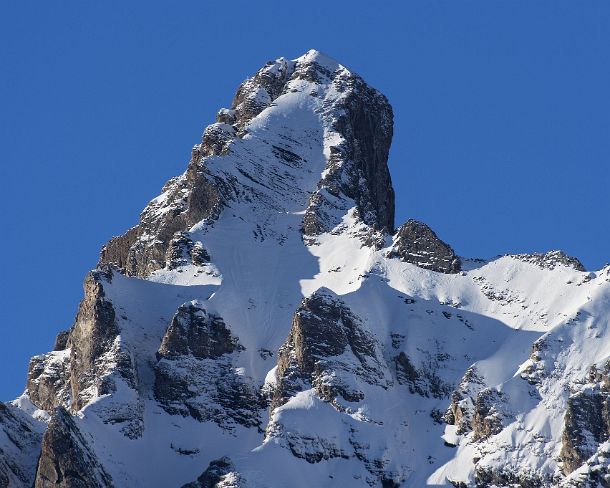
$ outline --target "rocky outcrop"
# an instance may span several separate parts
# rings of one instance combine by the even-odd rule
[[[70,349],[66,350],[54,351],[46,354],[33,357],[30,361],[27,380],[26,391],[31,402],[40,409],[51,412],[59,405],[69,409],[71,402],[70,357]]]
[[[534,264],[540,268],[552,270],[559,266],[569,267],[582,272],[586,271],[581,262],[575,257],[568,256],[562,250],[556,250],[545,253],[515,254],[509,254],[508,256],[521,261]]]
[[[364,433],[350,424],[355,411],[368,411],[367,399],[374,402],[373,397],[368,396],[372,390],[378,389],[382,391],[394,384],[380,345],[361,319],[354,314],[343,300],[328,289],[321,288],[301,302],[294,316],[291,331],[288,338],[278,353],[278,363],[273,375],[271,398],[271,415],[265,434],[267,441],[283,446],[295,457],[313,464],[336,459],[358,459],[370,474],[370,483],[373,487],[383,479],[392,477],[386,469],[387,461],[383,459],[383,453],[371,447]],[[329,437],[325,431],[316,427],[315,422],[310,425],[301,424],[295,414],[302,404],[307,404],[321,416],[345,414],[345,420],[337,421],[335,434]]]
[[[69,344],[70,332],[69,330],[65,330],[58,333],[53,347],[53,351],[62,351],[69,348]]]
[[[340,397],[341,401],[358,402],[364,398],[364,393],[357,388],[354,377],[369,384],[387,387],[391,382],[380,348],[373,336],[365,330],[359,318],[355,316],[341,299],[328,289],[320,289],[312,295],[304,299],[295,314],[290,335],[278,352],[277,383],[272,400],[272,409],[280,406],[296,393],[311,385],[323,400],[337,404],[336,399]]]
[[[502,407],[504,400],[503,394],[494,388],[486,388],[479,392],[474,403],[474,413],[472,423],[473,439],[476,441],[484,440],[501,432],[503,427],[503,421],[506,417]]]
[[[181,488],[240,488],[244,485],[239,474],[235,472],[235,468],[230,458],[226,457],[221,458],[210,462],[208,467],[196,481],[186,484]]]
[[[196,266],[202,266],[210,261],[210,256],[200,241],[194,242],[188,232],[177,232],[171,240],[166,253],[165,262],[168,269],[172,270],[188,264],[192,264]]]
[[[105,298],[104,283],[112,280],[112,270],[108,268],[102,271],[94,271],[87,276],[84,286],[85,296],[80,305],[76,320],[70,335],[71,348],[70,369],[72,396],[72,408],[78,410],[82,408],[93,398],[113,392],[115,388],[114,382],[121,378],[130,387],[136,389],[136,373],[130,353],[122,348],[114,308],[111,302]]]
[[[397,258],[404,262],[411,263],[423,268],[438,272],[447,273],[456,273],[460,271],[461,267],[461,263],[459,258],[450,246],[439,239],[435,233],[425,224],[411,219],[399,227],[394,237],[392,247],[388,254],[388,258]]]
[[[508,467],[500,469],[490,469],[486,467],[478,466],[475,469],[475,487],[480,488],[509,487],[528,488],[536,488],[558,486],[551,476],[541,477],[535,473],[523,472],[512,470]]]
[[[334,88],[345,95],[338,105],[332,126],[341,140],[330,148],[330,153],[324,175],[311,199],[303,221],[303,231],[306,236],[314,236],[331,230],[339,224],[346,211],[339,202],[348,199],[355,202],[358,213],[363,222],[376,229],[391,232],[394,227],[394,194],[387,162],[393,131],[393,111],[386,97],[366,84],[362,78],[339,65],[332,66],[333,70],[314,62],[297,65],[293,78],[311,79],[320,82],[326,79],[331,81]],[[310,54],[313,60],[318,54]]]
[[[561,482],[561,488],[610,488],[610,443],[606,442],[602,444],[590,458]]]
[[[232,336],[222,318],[216,315],[209,313],[201,302],[193,301],[181,306],[174,317],[163,339],[157,355],[158,358],[174,359],[183,356],[192,356],[197,359],[217,359],[226,354],[232,353],[243,349],[236,338]]]
[[[501,432],[506,418],[511,418],[506,409],[506,399],[503,393],[494,388],[487,387],[484,380],[479,373],[476,366],[471,366],[465,374],[456,390],[451,394],[451,403],[443,417],[446,423],[457,426],[457,434],[462,435],[471,434],[472,441],[481,442]]]
[[[539,386],[546,376],[546,366],[545,355],[548,349],[548,345],[545,339],[545,335],[532,344],[532,351],[528,360],[523,366],[521,373],[521,377],[527,381],[532,385]]]
[[[251,382],[237,371],[233,365],[234,355],[239,353],[243,348],[220,317],[207,311],[201,302],[190,302],[180,307],[173,319],[163,339],[157,354],[159,360],[155,367],[155,381],[154,390],[155,396],[166,412],[175,415],[190,416],[202,422],[212,421],[229,430],[237,424],[248,427],[259,427],[261,423],[259,415],[263,404],[257,390]]]
[[[113,486],[112,480],[100,464],[71,416],[62,407],[57,408],[43,437],[41,453],[36,474],[34,488],[109,488]]]
[[[217,122],[231,124],[242,134],[247,123],[266,108],[285,91],[285,86],[295,72],[296,62],[280,58],[275,61],[270,61],[252,77],[243,82],[240,86],[233,100],[231,110],[221,109],[217,117]]]
[[[107,264],[112,264],[127,275],[138,276],[146,276],[154,271],[165,267],[167,250],[175,233],[185,231],[202,220],[216,218],[224,204],[223,194],[228,191],[225,184],[206,172],[205,167],[199,164],[199,150],[196,150],[185,174],[168,182],[163,189],[162,195],[151,201],[142,213],[140,223],[121,236],[112,238],[102,249],[98,266],[100,268]]]
[[[100,367],[104,368],[99,360],[111,348],[119,333],[113,306],[105,297],[103,286],[104,281],[111,278],[111,273],[93,272],[86,277],[84,285],[84,297],[80,304],[76,320],[71,333],[73,349],[70,367],[71,375],[74,379],[72,386],[72,407],[77,410],[83,407],[96,392],[91,391],[97,386],[97,381],[101,374]]]
[[[204,220],[213,221],[217,219],[221,211],[236,195],[235,181],[210,172],[205,163],[207,157],[225,155],[232,140],[245,134],[245,125],[281,94],[287,79],[292,72],[293,62],[282,59],[270,63],[241,85],[233,101],[232,109],[221,109],[217,116],[218,122],[209,126],[204,132],[201,143],[194,147],[187,171],[182,175],[169,181],[162,190],[162,195],[151,201],[141,214],[139,224],[121,236],[112,238],[102,249],[98,267],[112,263],[125,274],[142,277],[167,266],[175,266],[176,262],[172,260],[173,252],[170,248],[175,235],[187,232],[192,226]]]
[[[587,383],[583,385],[573,385],[574,390],[568,399],[566,411],[564,418],[564,431],[562,437],[562,448],[560,453],[564,473],[568,474],[578,468],[595,453],[599,445],[607,441],[610,435],[610,396],[609,365],[606,365],[605,370],[599,371],[595,367],[591,369]]]
[[[476,409],[475,406],[479,393],[487,387],[483,379],[479,374],[475,366],[471,366],[467,371],[461,381],[458,387],[451,395],[451,403],[443,418],[448,424],[457,426],[457,433],[461,435],[466,434],[472,431]]]
[[[33,485],[36,471],[36,462],[40,454],[40,450],[43,426],[38,424],[16,407],[9,405],[0,402],[0,488],[9,488],[25,486],[29,487]]]
[[[396,376],[398,383],[408,385],[410,392],[418,394],[425,397],[445,398],[450,394],[453,389],[453,385],[447,383],[438,375],[436,370],[443,359],[442,357],[432,359],[426,367],[416,368],[403,350],[395,359]]]
[[[129,437],[134,438],[140,436],[143,428],[141,400],[137,394],[138,380],[133,354],[127,347],[121,338],[115,310],[111,301],[105,295],[104,286],[112,281],[113,270],[108,267],[103,270],[96,270],[89,274],[85,281],[85,297],[81,302],[74,326],[71,331],[69,341],[71,346],[69,363],[71,395],[71,410],[80,410],[94,400],[104,397],[104,401],[96,403],[96,411],[104,422],[112,424],[120,424],[122,432]],[[111,395],[121,387],[132,393],[116,399]]]

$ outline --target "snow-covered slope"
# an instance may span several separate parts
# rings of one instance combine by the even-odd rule
[[[98,267],[85,279],[85,294],[73,327],[59,335],[53,352],[32,358],[25,393],[9,405],[0,406],[0,487],[165,487],[456,486],[610,486],[606,478],[610,446],[610,330],[610,268],[587,273],[577,260],[560,253],[503,256],[488,261],[460,258],[425,224],[411,220],[394,229],[394,195],[386,162],[392,136],[392,110],[385,97],[344,66],[312,50],[298,59],[272,61],[241,85],[230,109],[220,109],[216,122],[206,129],[184,174],[169,181],[142,213],[139,224],[104,247]]]

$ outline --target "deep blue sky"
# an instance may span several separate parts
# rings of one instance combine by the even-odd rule
[[[507,252],[542,251],[561,247],[593,269],[610,260],[607,187],[610,180],[610,3],[605,0],[578,2],[571,0],[383,1],[295,1],[175,2],[3,2],[0,11],[0,173],[2,185],[1,289],[0,400],[15,397],[23,389],[29,356],[48,351],[58,330],[70,327],[82,294],[81,284],[86,271],[95,266],[102,243],[136,223],[139,212],[169,178],[184,171],[192,148],[219,107],[228,106],[239,83],[270,59],[282,56],[294,58],[313,47],[325,52],[357,72],[387,95],[395,110],[395,134],[390,164],[397,196],[397,224],[412,216],[428,223],[463,256],[488,257]]]

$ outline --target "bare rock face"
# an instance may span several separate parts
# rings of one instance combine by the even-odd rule
[[[540,267],[540,268],[552,270],[559,266],[569,267],[582,272],[586,271],[581,262],[575,257],[569,256],[559,249],[545,253],[515,254],[508,255],[511,257],[518,260],[534,264]]]
[[[410,392],[426,397],[432,397],[440,399],[447,398],[451,393],[455,386],[442,380],[433,367],[424,367],[416,368],[408,356],[404,352],[400,352],[394,359],[396,376],[398,383],[407,385]]]
[[[313,464],[328,460],[357,458],[370,474],[371,487],[389,476],[384,468],[387,463],[378,452],[371,448],[363,434],[347,420],[339,424],[345,429],[344,436],[327,437],[313,426],[310,430],[290,421],[290,400],[314,402],[321,410],[342,412],[350,420],[348,412],[354,412],[372,389],[384,391],[394,383],[379,343],[360,318],[355,315],[343,300],[328,289],[322,288],[303,300],[295,313],[289,337],[280,349],[270,399],[271,417],[265,432],[267,438],[289,450],[293,456]]]
[[[121,236],[111,239],[101,251],[98,268],[108,264],[113,264],[126,274],[134,276],[146,276],[155,270],[164,268],[167,249],[175,233],[186,230],[203,219],[216,218],[224,204],[222,193],[226,189],[221,181],[214,181],[214,177],[206,173],[205,167],[200,166],[195,159],[190,163],[186,173],[181,177],[170,180],[163,189],[163,199],[158,198],[150,202],[142,214],[140,224]],[[194,158],[200,158],[199,153],[195,151]]]
[[[77,411],[88,405],[91,401],[100,397],[106,397],[104,402],[99,402],[96,406],[97,412],[106,424],[121,424],[121,431],[128,437],[135,438],[141,435],[143,424],[141,399],[137,396],[138,380],[133,355],[121,338],[113,304],[105,296],[104,285],[112,280],[113,270],[108,267],[103,270],[97,270],[90,273],[85,280],[85,297],[81,302],[75,323],[71,330],[69,342],[71,346],[69,360],[71,395],[71,410]],[[132,392],[129,398],[116,399],[111,395],[120,387],[125,387]]]
[[[595,367],[589,372],[588,382],[570,395],[564,419],[564,430],[562,438],[562,447],[560,455],[563,462],[563,470],[565,474],[569,474],[582,465],[595,453],[599,445],[607,441],[610,434],[610,386],[609,373],[610,365],[606,365],[605,371],[598,371]]]
[[[605,442],[596,450],[595,454],[585,461],[586,462],[574,471],[560,483],[561,488],[610,488],[610,443]]]
[[[232,124],[238,131],[243,132],[247,123],[267,107],[284,92],[285,86],[295,71],[295,63],[280,57],[276,62],[270,61],[254,76],[241,84],[233,100],[231,110],[224,109],[218,114],[217,121]]]
[[[475,366],[471,366],[466,372],[459,385],[451,395],[451,403],[443,417],[444,421],[451,425],[457,426],[457,434],[462,435],[472,433],[472,441],[481,442],[496,434],[500,433],[504,425],[504,420],[511,416],[506,412],[504,395],[496,389],[488,387]],[[499,473],[485,472],[485,476],[495,476]]]
[[[235,473],[235,468],[230,458],[226,457],[221,458],[210,462],[208,467],[196,481],[186,484],[181,488],[238,488],[245,485],[241,481],[239,474]]]
[[[261,422],[259,415],[263,405],[257,389],[248,380],[238,373],[233,364],[234,355],[239,353],[243,348],[220,317],[208,312],[200,302],[190,302],[179,308],[163,339],[157,355],[159,360],[155,368],[155,396],[167,413],[175,415],[190,416],[202,422],[212,421],[229,430],[237,424],[249,427],[259,427]]]
[[[70,332],[68,329],[63,331],[59,332],[57,336],[53,347],[53,351],[61,351],[69,348],[69,342]]]
[[[483,488],[504,487],[537,488],[549,486],[555,486],[551,477],[540,477],[535,474],[515,472],[508,468],[499,470],[493,470],[479,466],[476,467],[475,472],[476,488]]]
[[[486,439],[493,435],[500,433],[503,427],[503,420],[505,417],[502,407],[504,399],[502,393],[492,388],[486,388],[479,392],[474,403],[474,415],[472,421],[472,427],[474,440],[479,441]]]
[[[387,162],[393,131],[393,112],[386,97],[366,84],[359,76],[339,67],[333,73],[316,63],[297,67],[293,76],[317,80],[330,79],[337,91],[346,93],[333,124],[334,130],[343,137],[341,142],[331,147],[331,151],[324,177],[318,184],[318,190],[312,196],[303,221],[303,231],[306,236],[313,236],[332,230],[340,221],[336,218],[346,211],[338,203],[346,197],[355,202],[358,213],[363,222],[375,229],[390,232],[394,229],[394,194]]]
[[[187,355],[191,355],[198,359],[217,359],[224,355],[243,349],[227,327],[221,317],[209,313],[200,302],[190,302],[181,306],[174,317],[164,337],[158,352],[158,357],[171,359]]]
[[[72,393],[72,408],[79,411],[90,399],[114,391],[115,376],[119,377],[132,388],[136,388],[136,375],[130,354],[122,349],[113,304],[104,297],[104,281],[112,281],[112,269],[91,272],[84,281],[85,296],[80,305],[76,321],[70,334],[71,350],[70,368]]]
[[[326,401],[333,402],[340,396],[343,401],[356,402],[364,398],[364,394],[356,388],[352,379],[356,376],[367,383],[387,387],[390,382],[380,348],[375,339],[362,326],[361,322],[335,294],[326,289],[320,289],[309,297],[304,299],[294,315],[291,333],[279,352],[277,372],[277,386],[272,397],[272,408],[282,405],[292,396],[307,385],[313,386],[320,397]]]
[[[112,480],[98,461],[72,418],[63,408],[59,407],[55,412],[44,435],[42,442],[42,449],[38,465],[34,488],[109,488],[113,486]]]
[[[119,332],[115,318],[115,312],[111,303],[104,298],[103,281],[110,275],[105,275],[99,272],[92,272],[87,277],[84,284],[84,290],[85,296],[80,305],[75,324],[71,333],[71,337],[73,348],[71,364],[71,375],[74,379],[72,386],[73,407],[77,410],[83,407],[87,403],[89,395],[93,394],[90,390],[100,375],[98,359],[110,349]]]
[[[0,403],[0,488],[8,488],[33,485],[36,471],[36,461],[39,455],[42,437],[42,426],[38,426],[33,420],[19,409],[11,405]]]
[[[210,256],[200,241],[194,242],[187,232],[176,232],[171,241],[167,250],[165,260],[167,269],[174,269],[187,264],[193,264],[197,266],[201,266],[210,261]]]
[[[448,424],[457,426],[457,433],[461,435],[472,431],[475,415],[475,407],[479,393],[486,388],[486,384],[480,376],[474,365],[467,370],[458,387],[451,395],[451,403],[447,411],[443,417]]]
[[[393,245],[388,255],[389,258],[397,258],[402,261],[411,263],[423,268],[444,273],[456,273],[460,271],[461,267],[461,262],[451,247],[438,238],[436,234],[425,224],[411,219],[399,227],[394,237]]]
[[[70,350],[61,350],[34,357],[30,360],[26,390],[32,403],[39,408],[48,412],[52,412],[56,407],[60,405],[66,408],[70,408],[71,398],[70,357]]]

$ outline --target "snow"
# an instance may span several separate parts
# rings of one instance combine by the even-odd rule
[[[203,221],[188,229],[194,241],[202,241],[213,262],[203,266],[189,265],[155,271],[145,280],[114,274],[103,290],[116,311],[120,334],[113,351],[127,351],[137,370],[137,389],[120,379],[112,395],[100,395],[94,386],[89,404],[78,413],[77,422],[118,487],[180,486],[197,478],[212,460],[229,455],[248,486],[368,486],[379,481],[359,458],[377,462],[407,487],[448,484],[448,480],[473,481],[475,457],[482,466],[525,467],[550,476],[559,472],[558,459],[566,401],[575,379],[585,378],[591,365],[603,365],[610,356],[610,267],[592,274],[559,265],[548,269],[508,255],[489,260],[464,260],[463,272],[450,276],[387,257],[392,237],[384,236],[384,247],[376,249],[363,244],[362,235],[371,230],[357,217],[353,200],[336,198],[324,185],[330,149],[342,141],[333,124],[342,95],[329,81],[318,84],[300,79],[291,81],[282,95],[247,124],[245,137],[231,141],[226,155],[206,158],[208,172],[240,190],[214,223]],[[193,301],[220,316],[244,349],[232,359],[235,373],[255,387],[270,391],[277,383],[277,352],[290,333],[294,312],[304,298],[319,290],[340,298],[359,319],[364,331],[374,339],[381,365],[375,381],[366,381],[352,373],[359,366],[351,353],[329,359],[346,366],[328,373],[327,381],[340,381],[364,394],[362,401],[329,403],[319,398],[314,388],[304,389],[270,413],[266,432],[237,425],[232,431],[214,423],[166,413],[154,398],[154,370],[161,341],[179,305]],[[456,427],[440,424],[430,413],[447,411],[451,394],[473,364],[485,385],[506,395],[504,429],[483,442],[475,442],[471,433],[458,434]],[[300,230],[303,215],[316,191],[334,204],[336,228],[304,243]],[[294,61],[279,60],[265,68],[272,74],[298,63],[315,62],[332,72],[344,67],[313,49]],[[403,352],[421,373],[416,392],[398,381],[394,359]],[[142,419],[143,431],[137,439],[124,436],[119,423],[108,423],[109,413],[126,412]],[[32,418],[49,420],[24,394],[13,404]],[[151,202],[151,208],[160,215],[170,212],[167,190]],[[540,337],[548,346],[537,359],[531,358],[532,346]],[[252,100],[267,105],[268,92],[255,89]],[[108,354],[106,375],[114,375],[116,357]],[[305,460],[306,456],[322,456],[316,463]],[[538,387],[526,380],[541,377]],[[282,158],[282,149],[294,157]],[[69,352],[56,352],[57,360]]]
[[[314,49],[310,49],[307,53],[300,57],[295,60],[295,62],[300,63],[316,63],[331,71],[334,71],[339,68],[344,68],[338,62],[326,55]]]

